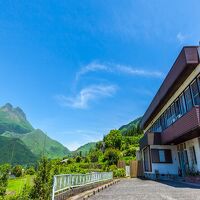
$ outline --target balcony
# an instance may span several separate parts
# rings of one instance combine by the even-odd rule
[[[161,133],[155,132],[149,132],[147,133],[143,136],[139,142],[140,148],[141,149],[142,149],[147,146],[150,145],[160,145],[161,143]]]
[[[164,144],[169,144],[173,143],[175,144],[180,143],[198,136],[200,135],[200,130],[199,132],[200,126],[200,107],[198,106],[194,106],[190,111],[185,114],[170,126],[161,133],[161,143]]]

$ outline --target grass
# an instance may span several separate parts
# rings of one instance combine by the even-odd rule
[[[33,180],[34,176],[33,176],[28,175],[23,177],[17,178],[15,178],[9,179],[8,183],[7,192],[8,195],[13,195],[18,194],[22,191],[25,184],[30,185],[30,186],[33,185]]]

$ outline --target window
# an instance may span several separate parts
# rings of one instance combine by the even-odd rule
[[[159,161],[161,162],[165,162],[166,161],[165,158],[165,151],[163,150],[159,150]]]
[[[181,94],[179,99],[180,101],[180,111],[181,115],[185,114],[186,112],[186,106],[185,99],[183,94]]]
[[[197,81],[195,80],[191,85],[191,91],[194,105],[199,105],[200,103],[199,89],[198,88]]]
[[[185,91],[184,93],[185,97],[186,104],[187,110],[188,111],[190,111],[193,106],[192,98],[189,86]]]
[[[181,117],[180,103],[180,99],[177,99],[174,104],[175,114],[177,119]]]
[[[200,149],[200,138],[198,138],[199,147]]]
[[[175,106],[174,102],[171,106],[171,119],[172,123],[176,121],[175,107]]]
[[[200,74],[197,78],[197,80],[199,91],[200,89]]]
[[[145,148],[143,152],[144,158],[144,168],[146,172],[147,170],[147,172],[151,171],[151,165],[149,151],[149,147]]]
[[[172,159],[171,150],[169,149],[151,149],[152,163],[172,163]]]

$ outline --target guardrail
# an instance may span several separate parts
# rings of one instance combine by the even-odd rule
[[[56,195],[63,192],[68,190],[72,188],[84,186],[90,184],[99,182],[113,179],[113,172],[92,172],[94,173],[84,174],[69,174],[55,175],[54,178],[52,196],[52,200],[54,200]]]

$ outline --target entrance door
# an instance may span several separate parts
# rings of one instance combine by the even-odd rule
[[[187,150],[185,149],[179,149],[178,154],[179,162],[182,175],[183,176],[185,176],[188,170],[189,165],[188,160]]]

